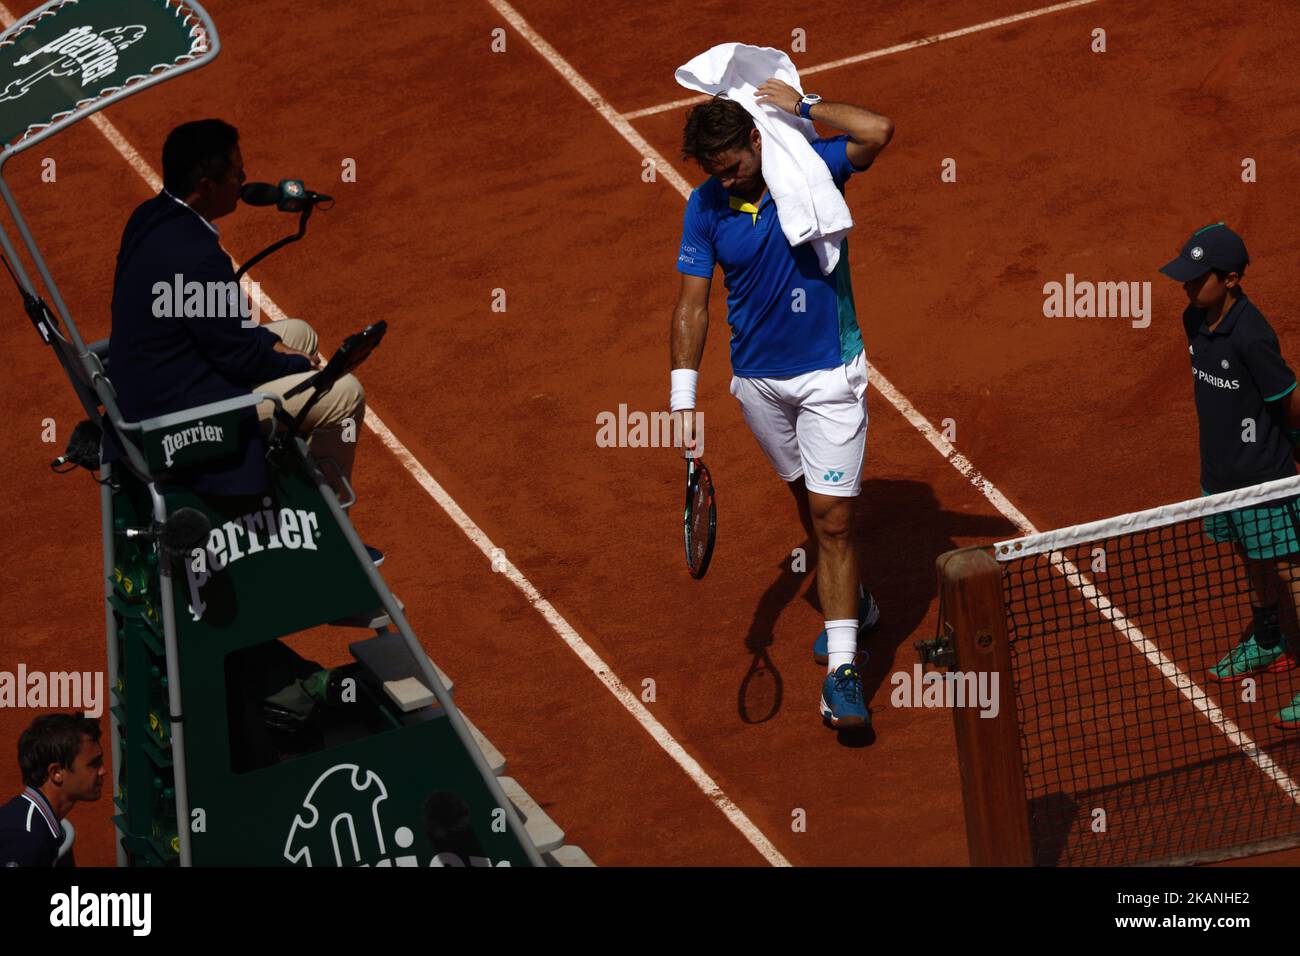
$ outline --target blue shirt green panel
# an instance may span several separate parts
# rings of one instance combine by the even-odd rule
[[[693,191],[686,206],[677,269],[685,274],[711,278],[715,265],[721,265],[727,291],[733,373],[740,377],[786,377],[847,364],[864,350],[849,275],[847,240],[842,240],[839,261],[830,274],[824,276],[811,242],[792,248],[781,229],[770,192],[764,194],[757,207],[730,195],[714,176]],[[866,171],[854,168],[846,155],[847,134],[810,142],[827,166],[840,193],[852,173]]]

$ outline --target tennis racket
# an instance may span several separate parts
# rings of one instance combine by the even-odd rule
[[[716,507],[714,489],[710,474],[700,458],[687,458],[687,471],[684,525],[685,554],[687,567],[693,578],[700,579],[705,575],[713,552],[716,532]]]

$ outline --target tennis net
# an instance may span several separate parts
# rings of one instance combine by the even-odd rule
[[[1027,862],[1043,865],[1108,865],[1206,862],[1300,845],[1300,714],[1294,730],[1276,725],[1300,690],[1300,672],[1284,649],[1292,638],[1300,649],[1295,603],[1300,592],[1300,477],[1003,542],[977,556],[982,571],[975,575],[940,574],[946,607],[941,613],[941,632],[955,638],[955,669],[1002,668],[1005,719],[1016,723],[1000,735],[975,715],[957,713],[959,750],[969,748],[962,758],[973,859],[977,863],[975,826],[986,827],[985,845],[1005,842],[1006,828],[1028,827]],[[980,620],[963,588],[997,589],[1002,620]],[[1011,777],[1019,776],[1022,807],[990,806],[990,795],[999,792],[986,775],[1004,772],[1001,804],[1018,800]],[[1019,754],[994,752],[1018,744]],[[991,817],[973,824],[971,811]]]

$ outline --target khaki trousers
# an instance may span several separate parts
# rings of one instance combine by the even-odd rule
[[[346,479],[351,482],[357,444],[364,422],[365,403],[363,386],[351,373],[341,377],[335,384],[313,407],[303,422],[304,436],[315,458],[333,458]],[[311,355],[316,355],[318,342],[316,333],[307,322],[297,319],[286,319],[267,323],[265,327],[278,336],[285,345]],[[284,409],[290,416],[296,416],[306,404],[312,393],[309,388],[287,400],[283,400],[283,394],[316,373],[310,372],[286,376],[256,386],[252,391],[265,391],[281,396]],[[264,400],[257,407],[258,417],[262,424],[264,436],[270,437],[275,431],[274,404]]]

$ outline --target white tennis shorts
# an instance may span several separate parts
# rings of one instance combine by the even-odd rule
[[[731,393],[740,402],[745,419],[767,458],[781,479],[788,482],[803,476],[808,490],[832,496],[855,497],[860,493],[868,419],[865,399],[868,383],[865,353],[860,353],[854,360],[838,368],[819,370],[788,378],[749,378],[732,376]]]

